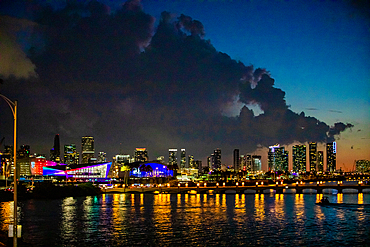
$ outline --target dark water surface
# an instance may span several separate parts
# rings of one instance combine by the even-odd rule
[[[160,194],[156,195],[144,194],[107,194],[94,197],[67,198],[56,200],[31,200],[20,202],[19,217],[24,241],[36,246],[258,246],[370,246],[370,208],[357,207],[351,208],[322,207],[314,204],[323,196],[314,194],[272,194],[252,195],[244,194],[230,195],[220,194],[212,195],[202,194],[194,195]],[[336,202],[370,204],[370,194],[347,194],[329,195],[329,201]],[[0,203],[0,230],[7,231],[7,225],[12,219],[13,202]]]

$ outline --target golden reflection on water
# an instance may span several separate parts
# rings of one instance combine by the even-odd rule
[[[75,226],[76,226],[75,222],[76,212],[76,200],[72,197],[66,197],[62,202],[62,210],[61,229],[61,234],[63,235],[67,235],[76,231]]]
[[[4,202],[0,203],[0,218],[2,221],[1,227],[1,231],[8,231],[8,226],[13,220],[13,211],[14,205],[13,201],[9,201],[11,202]]]
[[[358,193],[358,204],[363,204],[364,202],[363,197],[363,193]]]
[[[338,193],[337,196],[337,203],[343,203],[343,193]]]
[[[263,221],[265,218],[265,207],[264,198],[264,194],[255,194],[255,215],[256,221]]]

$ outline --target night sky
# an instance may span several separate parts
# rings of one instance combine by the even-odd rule
[[[185,148],[187,152],[206,164],[206,158],[217,148],[222,149],[222,162],[232,166],[232,150],[239,147],[241,154],[264,154],[263,169],[267,167],[266,159],[267,147],[278,143],[287,147],[291,155],[291,144],[314,142],[324,143],[337,140],[337,168],[351,170],[356,159],[370,159],[370,23],[369,4],[365,1],[199,1],[159,1],[66,1],[6,1],[0,1],[0,78],[4,79],[0,87],[0,93],[18,101],[18,145],[27,144],[31,146],[31,152],[49,155],[55,134],[60,134],[61,145],[75,143],[80,151],[81,137],[87,135],[95,136],[95,152],[105,151],[110,161],[115,154],[124,153],[133,154],[135,147],[147,147],[150,160],[162,155],[168,158],[168,148]],[[5,137],[4,144],[12,146],[13,122],[9,108],[3,100],[0,104],[0,138]],[[321,143],[318,150],[325,150]]]

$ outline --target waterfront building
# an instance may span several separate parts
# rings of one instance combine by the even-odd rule
[[[306,146],[304,145],[295,145],[292,147],[293,155],[292,153],[293,161],[293,171],[297,173],[307,172],[306,171]]]
[[[106,162],[104,163],[95,163],[93,164],[89,163],[85,164],[69,165],[65,165],[47,166],[43,167],[43,176],[64,177],[62,178],[68,179],[88,181],[106,181],[108,177],[108,173],[109,173],[112,162]]]
[[[235,171],[239,171],[241,168],[240,164],[241,166],[241,163],[239,149],[234,149],[233,156],[233,166]]]
[[[165,165],[159,162],[153,161],[149,161],[145,162],[140,162],[137,165],[138,168],[130,171],[130,176],[142,178],[143,177],[168,177],[173,176],[173,170],[167,169],[169,168]]]
[[[183,170],[186,168],[189,168],[189,166],[187,166],[186,157],[186,151],[185,149],[181,149],[180,158],[181,158],[180,161],[180,169]]]
[[[107,161],[106,158],[106,153],[104,152],[99,152],[97,160],[98,163],[103,163]]]
[[[279,147],[281,146],[278,144],[269,147],[268,158],[268,167],[270,171],[288,171],[288,156],[289,152],[283,147]]]
[[[148,150],[147,152],[146,148],[137,148],[135,149],[134,160],[136,162],[144,162],[148,161]]]
[[[43,168],[49,164],[44,156],[38,156],[36,157],[32,157],[30,158],[31,170],[31,175],[36,176],[38,175],[41,176],[43,175]]]
[[[221,168],[221,151],[218,147],[211,156],[211,162],[212,170],[220,170]]]
[[[356,160],[355,163],[356,168],[356,172],[362,173],[366,173],[370,172],[370,161],[368,160]]]
[[[252,173],[257,173],[262,171],[262,167],[261,156],[259,155],[254,155],[250,158],[252,158]]]
[[[249,173],[252,171],[253,163],[252,155],[245,155],[245,166],[244,170]]]
[[[317,172],[317,143],[315,142],[310,142],[309,145],[309,158],[310,172]]]
[[[169,154],[168,165],[175,166],[175,165],[178,166],[177,159],[177,149],[173,148],[170,148],[169,150]]]
[[[84,164],[88,163],[92,163],[92,159],[93,159],[95,155],[94,142],[94,138],[91,136],[85,136],[83,137],[82,138],[82,146],[81,150],[82,156],[82,163]]]
[[[189,155],[188,158],[188,167],[191,168],[196,168],[196,164],[194,162],[194,156],[193,155]]]
[[[317,160],[317,164],[318,172],[322,173],[324,170],[324,155],[323,151],[318,151]]]
[[[60,155],[60,143],[59,134],[56,134],[54,138],[54,145],[52,149],[50,151],[50,160],[56,162],[56,163],[60,163],[61,162]]]
[[[64,145],[64,163],[68,165],[74,164],[78,164],[79,162],[79,153],[77,152],[76,145],[74,144],[67,144],[69,145]]]
[[[336,142],[331,142],[333,143],[327,143],[326,147],[327,157],[327,171],[333,173],[331,172],[335,172],[336,168],[336,154],[337,150],[336,146]]]

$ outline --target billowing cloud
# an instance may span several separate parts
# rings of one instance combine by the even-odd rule
[[[0,16],[0,41],[0,75],[5,78],[13,76],[17,78],[28,78],[36,75],[35,70],[35,66],[32,62],[27,56],[20,43],[23,40],[19,40],[17,37],[21,32],[24,34],[28,34],[32,33],[32,29],[36,24],[31,21],[23,19],[18,19],[8,16]]]
[[[25,140],[34,140],[36,135],[47,129],[52,139],[52,132],[60,134],[62,142],[78,142],[81,136],[92,134],[110,156],[116,153],[121,142],[125,150],[131,150],[137,146],[147,146],[157,153],[161,153],[170,146],[187,146],[195,156],[202,157],[206,152],[220,146],[230,149],[237,146],[247,151],[253,151],[258,145],[267,146],[277,142],[283,144],[311,141],[324,142],[332,140],[336,135],[353,125],[339,123],[331,127],[315,118],[292,112],[286,104],[284,90],[274,87],[274,80],[266,69],[246,65],[217,50],[210,41],[204,39],[205,31],[202,23],[186,15],[174,16],[168,12],[163,12],[158,27],[154,27],[154,18],[144,12],[140,1],[131,0],[125,3],[118,11],[110,12],[106,6],[95,1],[88,3],[68,2],[64,8],[56,10],[46,6],[37,13],[36,22],[42,32],[44,43],[43,48],[34,47],[37,52],[32,53],[30,64],[37,68],[39,78],[23,85],[23,90],[16,89],[23,81],[16,80],[6,90],[17,92],[23,105],[23,114],[29,119],[34,116],[31,128],[40,131],[28,131],[30,125],[20,126]],[[242,107],[239,115],[225,116],[224,111],[231,105]],[[257,116],[246,106],[258,105],[264,113]]]

